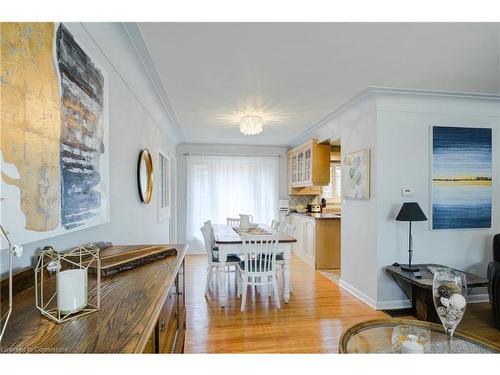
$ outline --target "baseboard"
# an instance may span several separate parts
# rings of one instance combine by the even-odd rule
[[[402,300],[398,300],[382,301],[378,301],[376,305],[376,309],[379,310],[392,310],[407,309],[412,307],[412,305],[411,301],[410,301],[406,299]]]
[[[188,250],[186,254],[187,255],[205,255],[206,257],[207,253],[205,251],[201,251],[191,250],[193,251]]]
[[[405,299],[403,300],[377,301],[376,305],[376,310],[389,310],[404,309],[412,307],[411,301]],[[469,295],[468,299],[468,303],[480,303],[489,302],[489,298],[488,294],[472,294],[474,295]]]
[[[371,298],[351,285],[345,282],[344,280],[340,279],[339,282],[339,286],[354,296],[374,309],[377,309],[377,305],[376,301]]]

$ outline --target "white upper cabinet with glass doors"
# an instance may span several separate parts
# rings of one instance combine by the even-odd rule
[[[304,181],[304,176],[303,172],[304,168],[304,152],[302,151],[300,152],[299,152],[297,156],[298,166],[298,172],[297,183],[300,183]]]
[[[293,155],[290,157],[291,163],[291,181],[292,185],[298,182],[298,178],[297,176],[298,172],[298,168],[297,155]]]
[[[316,140],[312,140],[288,152],[288,159],[291,163],[289,180],[292,188],[302,187],[323,186],[328,185],[330,180],[330,144],[318,144]]]

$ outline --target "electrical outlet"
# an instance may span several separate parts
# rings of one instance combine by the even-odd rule
[[[401,189],[401,194],[403,197],[407,197],[414,196],[415,194],[415,189],[413,188],[409,188],[405,187]]]

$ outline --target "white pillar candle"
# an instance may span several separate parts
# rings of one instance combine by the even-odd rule
[[[402,353],[424,353],[424,346],[417,341],[417,336],[413,335],[409,334],[411,335],[408,335],[408,339],[402,343]]]
[[[63,314],[68,314],[77,312],[87,305],[87,269],[74,269],[60,272],[57,276],[57,304],[59,311]]]

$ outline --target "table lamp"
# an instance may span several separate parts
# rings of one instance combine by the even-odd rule
[[[412,267],[413,240],[412,239],[412,221],[426,221],[427,218],[421,209],[417,202],[405,202],[402,206],[396,218],[396,221],[405,221],[409,222],[409,250],[408,248],[409,256],[409,262],[408,267],[404,266],[400,266],[403,271],[415,272],[419,270],[418,267]]]

